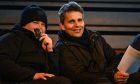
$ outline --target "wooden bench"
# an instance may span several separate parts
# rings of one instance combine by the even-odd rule
[[[93,0],[75,0],[84,8],[85,12],[85,19],[86,27],[91,30],[96,30],[100,32],[109,44],[119,52],[123,52],[129,44],[130,41],[135,35],[140,33],[140,1],[138,0]],[[57,1],[53,0],[32,0],[28,1],[22,0],[1,0],[0,3],[0,29],[11,29],[14,25],[15,23],[19,21],[20,17],[20,15],[24,7],[30,4],[37,4],[43,8],[44,8],[47,14],[48,18],[48,32],[47,32],[53,40],[54,42],[54,45],[57,40],[58,40],[57,31],[59,30],[59,26],[58,24],[59,22],[57,13],[61,5],[62,5],[68,1],[66,0],[61,0]]]

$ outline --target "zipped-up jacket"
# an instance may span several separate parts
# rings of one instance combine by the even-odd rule
[[[51,73],[50,70],[53,65],[50,61],[49,63],[51,57],[52,57],[53,53],[51,53],[45,52],[41,46],[41,42],[37,39],[35,37],[33,33],[33,32],[30,31],[23,28],[13,28],[15,29],[11,30],[12,31],[1,36],[0,37],[0,77],[2,81],[17,81],[15,82],[22,81],[28,81],[33,80],[33,75],[34,77],[35,73]],[[51,68],[50,66],[48,65],[51,65],[52,64]],[[57,72],[57,69],[54,70]]]
[[[89,47],[88,49],[82,45],[75,42],[70,41],[65,38],[60,34],[59,35],[59,39],[57,43],[56,44],[55,48],[57,52],[58,54],[59,52],[60,67],[60,71],[61,75],[63,75],[69,78],[73,81],[76,81],[82,83],[91,83],[89,82],[95,83],[102,80],[103,79],[108,80],[107,76],[113,78],[114,71],[116,70],[116,67],[120,59],[116,58],[116,54],[113,48],[111,48],[111,47],[99,33],[95,31],[87,30],[87,31],[89,34],[89,38],[86,38],[90,40],[89,43]]]

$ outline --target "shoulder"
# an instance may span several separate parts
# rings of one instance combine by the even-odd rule
[[[12,43],[13,42],[19,41],[21,38],[19,34],[19,33],[11,31],[12,30],[7,30],[9,31],[3,31],[0,36],[0,42],[7,42],[5,43],[10,42]]]
[[[133,39],[133,41],[139,41],[140,39],[140,34],[136,35]]]
[[[94,30],[85,29],[87,30],[87,32],[94,34],[99,34],[100,36],[100,33],[98,31]]]
[[[97,37],[102,37],[100,32],[99,32],[95,30],[87,30],[90,36],[97,36],[95,37],[99,36]]]
[[[134,48],[138,50],[140,50],[140,34],[137,35],[131,40],[130,45]]]
[[[0,41],[3,40],[10,39],[11,38],[12,39],[14,35],[10,30],[6,30],[5,32],[5,30],[1,30],[0,35]]]
[[[4,35],[5,34],[10,32],[12,30],[6,29],[0,29],[0,36]]]
[[[101,34],[100,32],[93,30],[87,30],[89,33],[89,37],[90,35],[89,39],[94,40],[92,39],[97,40],[102,40],[100,39],[104,40],[104,39]]]
[[[135,36],[132,40],[130,44],[139,44],[140,40],[140,34],[139,34]]]
[[[71,47],[72,43],[68,41],[61,39],[60,39],[56,42],[55,47],[56,52],[57,51],[62,51],[60,50],[64,51]]]
[[[64,44],[63,40],[58,40],[55,45],[55,48],[59,48],[64,45]]]

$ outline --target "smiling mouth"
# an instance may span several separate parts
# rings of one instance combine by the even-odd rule
[[[79,33],[81,30],[82,29],[75,29],[72,31]]]
[[[81,31],[83,29],[70,29],[68,30],[77,31]]]

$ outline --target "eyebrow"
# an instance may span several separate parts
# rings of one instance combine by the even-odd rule
[[[69,22],[75,22],[75,20],[73,19],[71,20],[67,21]]]

